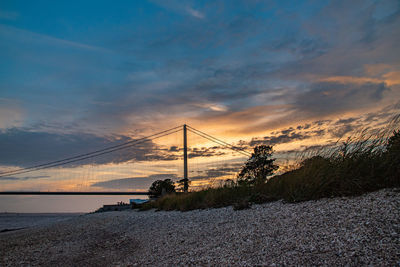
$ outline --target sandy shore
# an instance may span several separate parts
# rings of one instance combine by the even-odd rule
[[[295,204],[286,204],[278,202],[252,206],[249,210],[233,211],[231,207],[189,212],[140,212],[132,211],[91,214],[76,217],[49,225],[41,226],[0,234],[0,266],[118,266],[150,265],[155,266],[190,265],[232,265],[251,266],[259,264],[270,266],[281,265],[364,265],[395,266],[400,264],[400,190],[382,190],[361,197],[326,199]]]

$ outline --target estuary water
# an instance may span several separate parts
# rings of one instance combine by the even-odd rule
[[[116,196],[76,195],[72,196],[58,195],[0,195],[0,213],[8,212],[9,213],[86,213],[94,211],[106,204],[115,204],[119,202],[129,203],[129,199],[147,199],[147,196],[127,195]]]

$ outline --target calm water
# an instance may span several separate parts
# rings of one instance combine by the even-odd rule
[[[12,195],[8,196],[3,194],[0,198],[0,213],[8,212],[11,213],[85,213],[94,211],[106,204],[115,204],[122,201],[122,202],[129,203],[129,199],[147,199],[147,196],[138,196],[134,195],[124,196],[73,196],[47,196],[43,195],[39,196],[38,195],[34,196]]]

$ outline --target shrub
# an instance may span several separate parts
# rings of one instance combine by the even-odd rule
[[[249,202],[257,204],[261,204],[267,202],[269,202],[277,200],[275,197],[269,196],[265,194],[257,192],[254,192],[254,193],[250,195]]]
[[[236,210],[240,210],[249,209],[251,205],[250,202],[245,199],[243,199],[238,202],[234,203],[233,208],[233,210],[238,211]]]
[[[167,179],[163,180],[158,180],[152,183],[152,184],[149,189],[149,194],[151,198],[156,198],[161,196],[165,194],[174,193],[175,191],[175,186],[171,179]]]

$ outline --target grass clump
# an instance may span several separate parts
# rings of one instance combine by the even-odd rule
[[[400,187],[400,159],[399,155],[400,151],[400,131],[396,130],[391,137],[385,139],[385,132],[380,132],[366,136],[364,132],[356,139],[349,139],[342,144],[334,148],[330,148],[328,153],[325,151],[319,151],[319,154],[303,160],[298,168],[294,170],[272,178],[264,185],[263,191],[271,195],[289,202],[293,202],[338,196],[353,196],[385,188],[396,187]]]
[[[251,204],[248,200],[244,199],[243,199],[238,202],[233,204],[233,210],[240,210],[249,209],[251,205]]]
[[[239,202],[250,195],[251,189],[250,187],[239,186],[223,187],[213,188],[209,188],[199,191],[184,193],[180,193],[170,194],[153,201],[145,203],[141,208],[141,210],[146,210],[154,208],[158,210],[172,210],[187,211],[196,209],[215,208],[232,205],[235,203]]]

